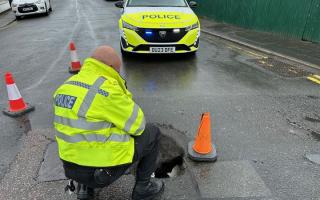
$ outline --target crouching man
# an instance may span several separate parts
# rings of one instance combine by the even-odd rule
[[[159,142],[160,132],[158,128],[149,124],[145,124],[145,119],[144,114],[140,107],[133,101],[132,95],[128,90],[125,82],[119,74],[121,65],[121,60],[112,47],[102,46],[97,48],[90,58],[87,59],[78,74],[71,77],[57,89],[54,95],[54,126],[56,130],[56,139],[58,144],[59,154],[64,166],[66,177],[78,182],[77,193],[78,199],[88,199],[93,198],[94,188],[106,187],[122,176],[133,163],[138,163],[136,175],[136,180],[132,194],[132,199],[135,200],[153,199],[161,194],[164,189],[164,182],[150,178],[156,167],[156,163],[159,151]]]

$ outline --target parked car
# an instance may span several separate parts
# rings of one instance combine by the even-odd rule
[[[20,20],[21,16],[37,14],[43,14],[50,15],[48,14],[52,11],[52,7],[51,0],[13,0],[11,5],[12,9],[12,10],[15,14],[16,18]]]

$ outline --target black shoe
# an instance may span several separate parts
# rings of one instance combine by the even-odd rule
[[[77,199],[82,200],[90,200],[94,198],[94,189],[86,186],[87,185],[79,184],[78,182],[77,189]]]
[[[137,182],[133,190],[132,196],[132,200],[152,200],[156,198],[157,197],[161,196],[161,195],[164,190],[164,182],[160,180],[151,180],[147,182]]]

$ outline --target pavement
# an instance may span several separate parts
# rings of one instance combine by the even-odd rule
[[[255,200],[318,200],[320,195],[320,165],[316,163],[317,156],[312,156],[313,162],[306,158],[320,153],[319,120],[320,100],[319,85],[307,79],[312,74],[319,74],[319,70],[241,46],[207,34],[202,34],[200,48],[195,57],[177,56],[136,56],[128,58],[123,57],[123,66],[121,74],[127,81],[136,101],[143,109],[148,121],[157,124],[165,134],[173,138],[181,147],[186,148],[189,141],[193,140],[198,127],[200,117],[202,112],[211,112],[213,141],[217,147],[218,159],[217,163],[195,163],[185,157],[186,169],[184,173],[177,177],[165,180],[167,187],[162,199]],[[72,0],[68,1],[56,0],[52,12],[49,16],[38,16],[28,17],[10,24],[0,30],[0,62],[1,72],[11,71],[26,102],[35,105],[36,110],[22,118],[12,119],[0,114],[0,199],[35,199],[40,200],[75,199],[75,195],[69,197],[63,190],[67,181],[61,176],[61,164],[57,158],[52,121],[52,95],[56,88],[69,77],[68,67],[70,60],[68,45],[71,40],[75,41],[81,62],[90,55],[96,46],[108,43],[120,53],[117,21],[121,13],[111,2],[96,0]],[[98,192],[98,199],[128,199],[133,186],[134,176],[126,175],[113,185]],[[7,97],[0,94],[0,108],[7,107]],[[6,94],[4,82],[0,80],[0,90]]]
[[[8,10],[6,11],[1,13],[0,16],[0,29],[2,29],[6,27],[12,23],[16,20],[15,16],[13,12],[10,11],[12,10]]]
[[[291,58],[314,66],[320,70],[320,43],[313,43],[308,41],[304,41],[292,38],[283,37],[276,34],[265,32],[260,32],[231,25],[223,23],[218,23],[212,20],[205,18],[201,18],[201,25],[203,30],[209,32],[226,39],[231,40],[252,46],[268,53],[273,53],[281,55],[286,58]]]
[[[10,9],[10,5],[8,1],[6,0],[0,0],[0,14]]]
[[[7,26],[16,20],[15,16],[13,12],[11,12],[11,8],[7,0],[0,0],[0,29],[1,29]]]

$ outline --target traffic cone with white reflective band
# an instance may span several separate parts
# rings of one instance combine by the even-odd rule
[[[81,68],[81,64],[77,54],[76,49],[74,42],[70,42],[69,49],[70,49],[71,59],[71,64],[69,68],[69,72],[73,74],[77,73],[79,72]]]
[[[9,72],[8,71],[5,75],[5,78],[7,89],[9,101],[9,108],[4,110],[3,111],[4,114],[11,117],[18,117],[24,114],[34,110],[35,108],[24,102],[24,101],[15,83],[11,73]]]
[[[217,160],[217,154],[215,146],[212,142],[211,139],[211,123],[210,112],[205,112],[207,113],[203,113],[201,119],[197,134],[195,140],[196,141],[191,141],[188,145],[188,154],[189,158],[195,161],[204,161],[213,162]]]

